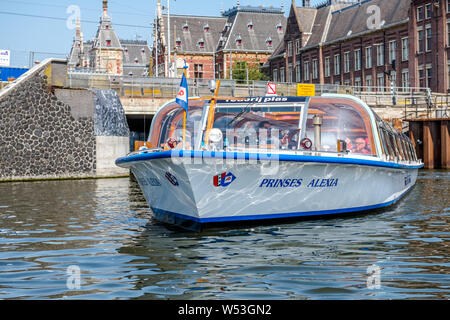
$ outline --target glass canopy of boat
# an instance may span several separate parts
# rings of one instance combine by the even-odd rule
[[[280,150],[280,152],[299,151],[342,152],[358,155],[377,156],[377,142],[381,151],[380,156],[388,160],[418,161],[415,151],[409,138],[392,127],[388,122],[384,121],[355,100],[343,97],[314,97],[310,98],[298,97],[279,97],[278,101],[265,102],[267,97],[256,98],[219,100],[215,103],[205,100],[190,100],[186,124],[185,142],[182,146],[184,110],[177,103],[169,103],[156,114],[153,121],[149,139],[151,147],[166,150],[181,148],[188,150],[231,150],[238,151],[260,149]],[[316,150],[314,117],[321,117],[320,133],[320,150]]]

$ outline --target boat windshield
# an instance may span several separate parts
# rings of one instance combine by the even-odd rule
[[[321,137],[321,150],[334,152],[338,151],[338,141],[342,141],[346,143],[347,149],[350,153],[367,155],[376,155],[376,150],[371,122],[368,112],[358,103],[350,99],[342,98],[331,98],[313,97],[309,103],[306,127],[306,137],[310,139],[314,142],[314,127],[313,120],[314,116],[318,115],[322,118]]]
[[[264,103],[260,103],[252,101],[248,102],[230,102],[218,101],[215,108],[214,117],[213,130],[220,130],[221,134],[218,142],[214,143],[220,149],[224,149],[231,148],[235,149],[244,148],[291,150],[297,149],[299,145],[302,109],[304,110],[305,98],[296,102]]]
[[[169,150],[168,142],[170,138],[176,141],[179,149],[183,146],[180,143],[183,137],[183,125],[184,109],[180,107],[177,103],[173,102],[162,108],[155,116],[152,122],[152,126],[149,138],[150,146],[153,148],[160,148],[164,150]],[[188,114],[186,122],[185,143],[185,149],[193,149],[197,131],[198,133],[200,129],[200,124],[203,116],[205,101],[203,100],[193,100],[189,102]]]

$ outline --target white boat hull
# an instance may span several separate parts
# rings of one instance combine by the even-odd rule
[[[282,218],[335,214],[368,210],[388,206],[396,202],[414,186],[417,178],[418,167],[370,165],[363,161],[352,163],[302,161],[305,157],[293,161],[283,160],[274,162],[255,160],[245,160],[225,161],[221,158],[200,159],[200,164],[193,164],[191,157],[182,162],[179,158],[161,157],[118,164],[130,168],[137,179],[144,194],[157,219],[173,224],[206,223]]]

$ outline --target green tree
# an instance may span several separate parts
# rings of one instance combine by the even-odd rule
[[[233,79],[237,81],[237,83],[245,83],[247,79],[247,69],[248,71],[248,80],[259,81],[268,81],[269,77],[265,74],[261,72],[258,64],[249,64],[245,61],[238,61],[234,63],[232,71],[233,73]]]

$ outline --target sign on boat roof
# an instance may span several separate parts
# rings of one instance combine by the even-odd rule
[[[217,100],[218,105],[219,104],[232,104],[253,103],[261,103],[265,104],[274,103],[304,103],[309,98],[305,97],[299,97],[277,96],[268,96],[266,97],[248,97],[240,99],[227,99]]]

